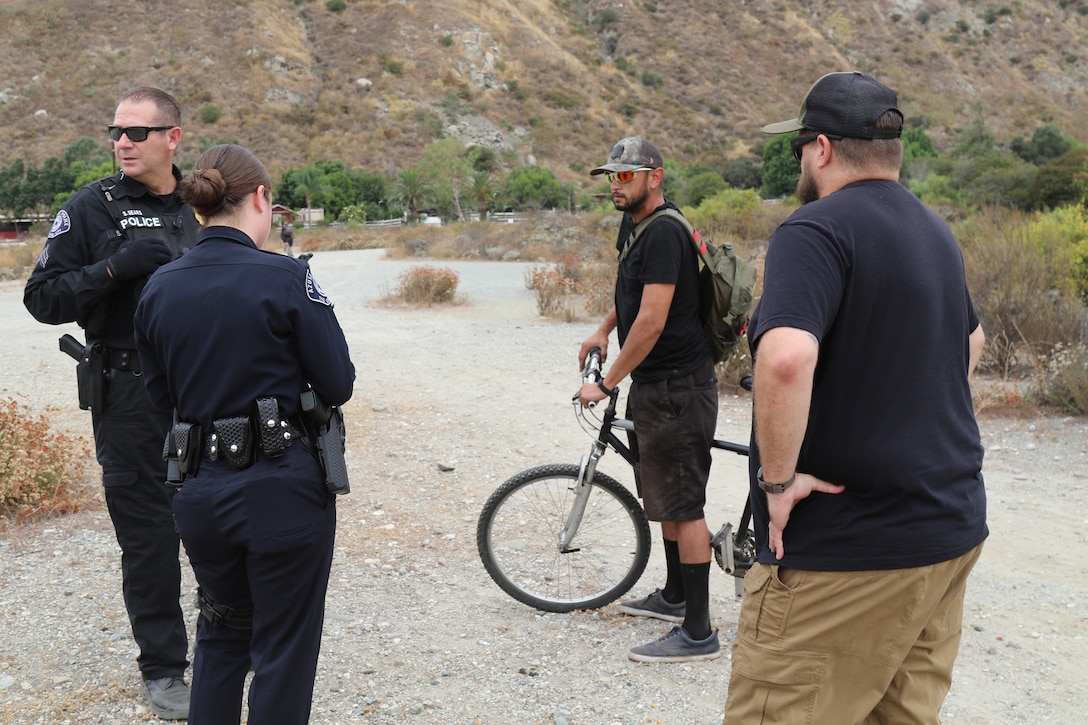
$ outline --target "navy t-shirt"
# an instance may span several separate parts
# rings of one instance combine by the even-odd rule
[[[810,331],[820,343],[808,426],[796,469],[847,488],[842,494],[814,494],[797,504],[784,531],[785,558],[777,562],[767,549],[766,494],[752,485],[754,522],[762,562],[813,570],[866,570],[924,566],[955,558],[974,548],[987,537],[982,466],[983,452],[968,385],[969,336],[979,323],[966,286],[961,252],[948,227],[901,184],[887,181],[857,182],[799,209],[773,234],[766,260],[764,291],[751,321],[750,338],[756,356],[761,334],[778,326]],[[758,449],[753,445],[752,471],[759,466]]]
[[[649,284],[674,284],[675,289],[665,326],[655,346],[631,374],[633,382],[645,383],[688,375],[710,360],[710,352],[700,323],[699,276],[698,259],[691,238],[679,221],[666,217],[659,217],[648,225],[619,266],[615,295],[618,340],[622,347],[639,311],[644,287]],[[624,214],[616,247],[621,250],[634,228],[630,215]],[[664,206],[676,208],[667,201]]]

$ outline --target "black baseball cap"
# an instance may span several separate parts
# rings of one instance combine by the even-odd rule
[[[660,152],[655,145],[644,139],[635,136],[621,139],[612,149],[605,164],[591,170],[590,175],[597,175],[608,172],[631,171],[644,168],[649,169],[663,168],[663,160]]]
[[[877,121],[888,111],[895,111],[902,120],[903,114],[897,107],[897,94],[868,75],[856,71],[831,73],[823,76],[813,84],[803,99],[797,118],[766,125],[762,129],[765,134],[780,134],[806,129],[850,138],[871,139],[899,138],[902,128],[876,128]]]

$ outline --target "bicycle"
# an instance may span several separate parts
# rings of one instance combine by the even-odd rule
[[[506,480],[487,499],[477,523],[477,546],[483,565],[497,585],[516,600],[542,611],[559,613],[604,607],[626,593],[641,577],[649,560],[651,545],[650,527],[640,504],[628,488],[612,477],[597,470],[597,464],[608,448],[616,452],[633,468],[638,462],[631,450],[617,435],[617,431],[634,434],[633,422],[616,416],[619,386],[615,386],[602,415],[581,406],[576,395],[573,400],[576,419],[593,440],[589,453],[577,464],[550,464],[527,469]],[[742,579],[755,560],[755,539],[749,525],[752,516],[748,496],[736,532],[728,522],[711,539],[716,562],[727,574],[734,575],[737,597],[743,593]],[[602,379],[600,348],[592,349],[581,374],[584,382],[595,383]],[[748,457],[747,445],[714,439],[712,447]]]

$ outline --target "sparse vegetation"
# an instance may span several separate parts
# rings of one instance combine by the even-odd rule
[[[428,305],[451,303],[455,301],[459,277],[452,269],[421,265],[405,270],[399,277],[392,296],[410,304]]]
[[[45,416],[33,414],[14,399],[0,399],[0,524],[7,522],[20,523],[50,516],[71,513],[97,505],[85,470],[88,457],[93,455],[93,448],[80,438],[71,436],[52,428]]]

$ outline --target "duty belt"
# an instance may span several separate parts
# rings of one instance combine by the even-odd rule
[[[136,350],[132,349],[110,348],[106,348],[107,366],[113,369],[125,371],[130,371],[135,374],[141,373],[141,365]]]
[[[176,458],[183,475],[196,475],[201,457],[214,461],[224,459],[237,471],[254,464],[258,447],[268,458],[278,458],[290,446],[295,438],[304,436],[303,429],[297,422],[282,418],[279,413],[277,400],[273,397],[257,399],[257,413],[253,416],[224,417],[213,420],[210,428],[203,431],[199,425],[186,422],[175,422],[164,446],[164,458]]]

